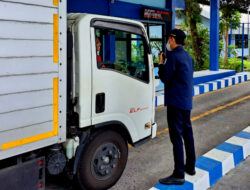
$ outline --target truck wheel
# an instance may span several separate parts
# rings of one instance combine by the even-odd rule
[[[114,185],[118,181],[122,174],[125,168],[127,160],[128,154],[128,147],[126,142],[122,136],[116,132],[111,130],[107,131],[101,130],[91,136],[89,141],[86,145],[82,154],[80,158],[77,173],[77,178],[78,182],[82,189],[93,190],[98,190],[107,189]]]

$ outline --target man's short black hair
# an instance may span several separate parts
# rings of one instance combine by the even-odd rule
[[[186,34],[180,29],[174,29],[172,30],[168,33],[167,38],[171,37],[175,38],[177,44],[185,45],[184,44],[185,38],[186,38]]]

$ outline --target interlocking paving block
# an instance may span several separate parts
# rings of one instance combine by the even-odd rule
[[[237,134],[235,136],[248,139],[250,140],[250,133],[248,132],[242,131]]]
[[[153,187],[148,190],[160,190],[154,187]]]
[[[200,94],[199,90],[199,86],[194,86],[194,96],[199,95]]]
[[[213,159],[222,163],[222,175],[224,175],[232,169],[234,168],[234,158],[232,153],[225,152],[217,149],[213,149],[202,156]]]
[[[243,156],[244,160],[249,154],[250,156],[250,140],[246,138],[236,137],[238,136],[234,136],[232,137],[225,142],[228,143],[229,143],[237,145],[243,148]]]
[[[204,94],[205,93],[205,89],[203,83],[202,85],[198,85],[199,87],[199,94]]]
[[[250,134],[250,126],[247,127],[247,128],[242,131],[249,132]]]
[[[220,145],[215,148],[217,149],[231,153],[233,153],[234,157],[234,162],[236,167],[243,159],[243,148],[244,147],[233,144],[225,142]]]
[[[209,173],[207,171],[197,168],[195,168],[196,172],[197,173],[193,176],[191,176],[187,174],[185,175],[185,179],[193,184],[193,190],[205,190],[209,188],[210,186],[209,177]]]
[[[196,167],[197,167],[204,170],[209,172],[209,174],[210,186],[211,186],[222,177],[222,163],[217,161],[213,159],[208,158],[203,156],[202,156],[196,160]]]

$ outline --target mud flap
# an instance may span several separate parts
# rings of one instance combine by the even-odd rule
[[[0,170],[0,189],[3,190],[17,190],[15,189],[22,190],[45,190],[45,161],[44,157],[42,157],[29,161],[25,162],[6,168]]]

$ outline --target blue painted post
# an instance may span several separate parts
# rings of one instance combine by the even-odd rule
[[[170,9],[172,14],[172,18],[171,23],[168,23],[168,25],[167,32],[171,31],[170,30],[175,28],[175,19],[176,13],[175,15],[176,0],[166,0],[166,8]]]
[[[104,58],[105,56],[105,61],[115,62],[116,60],[116,51],[115,46],[116,48],[115,43],[115,35],[107,35],[109,36],[105,36],[104,38],[105,42],[104,40],[105,46],[104,50],[105,52]]]
[[[172,8],[171,6],[172,10],[172,29],[176,28],[175,27],[175,20],[176,14],[175,13],[176,1],[175,0],[171,0],[172,2]]]
[[[242,57],[241,68],[241,72],[243,72],[244,68],[244,58],[243,60],[244,56],[244,40],[245,42],[244,35],[244,22],[242,25]]]
[[[218,71],[219,69],[219,0],[210,0],[210,70],[213,71]]]

